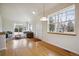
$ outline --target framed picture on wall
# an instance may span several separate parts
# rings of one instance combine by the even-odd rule
[[[73,35],[77,35],[75,33],[75,5],[71,5],[73,6],[70,6],[55,13],[53,13],[49,15],[48,16],[48,20],[47,25],[48,33],[52,33],[61,34]]]

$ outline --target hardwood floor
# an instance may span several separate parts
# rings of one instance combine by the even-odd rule
[[[31,39],[19,39],[17,40],[8,40],[6,44],[7,49],[6,50],[0,51],[0,55],[5,56],[62,56],[63,54],[57,52],[51,49],[46,46],[45,47],[46,43],[44,45],[44,42],[39,40],[35,41],[37,40]],[[53,47],[52,46],[52,48],[53,48]]]

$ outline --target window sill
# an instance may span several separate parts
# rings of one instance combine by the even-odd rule
[[[65,35],[76,36],[76,33],[72,32],[47,32],[50,34],[56,34]]]

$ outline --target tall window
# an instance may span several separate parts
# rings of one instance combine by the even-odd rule
[[[48,16],[48,20],[49,18],[48,23],[48,32],[74,32],[75,28],[74,29],[75,23],[75,6],[74,5],[69,7],[68,7],[64,9],[62,9],[62,10]]]
[[[27,22],[26,21],[26,26],[24,27],[24,31],[32,31],[32,24],[31,24]]]
[[[23,24],[14,24],[14,32],[23,32]]]

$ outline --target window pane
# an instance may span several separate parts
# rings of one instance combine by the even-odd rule
[[[59,22],[61,22],[62,17],[62,13],[59,13]]]
[[[53,21],[52,17],[49,17],[49,24],[53,23]]]
[[[59,16],[60,15],[56,14],[56,18],[55,22],[57,23],[59,20]]]
[[[70,19],[67,24],[67,31],[70,32],[74,32],[74,25],[72,21]]]
[[[72,9],[70,10],[69,10],[65,13],[67,13],[67,20],[74,20],[75,18],[75,11],[76,10]]]
[[[58,22],[56,23],[55,24],[55,32],[58,32],[58,24],[59,26]]]
[[[64,23],[59,23],[58,26],[58,32],[64,32]]]
[[[62,23],[63,22],[67,21],[66,18],[66,12],[63,12],[61,18]]]
[[[56,16],[51,17],[53,18],[53,23],[57,22],[56,21]]]
[[[55,30],[55,24],[49,24],[49,30],[50,32],[54,32]]]

